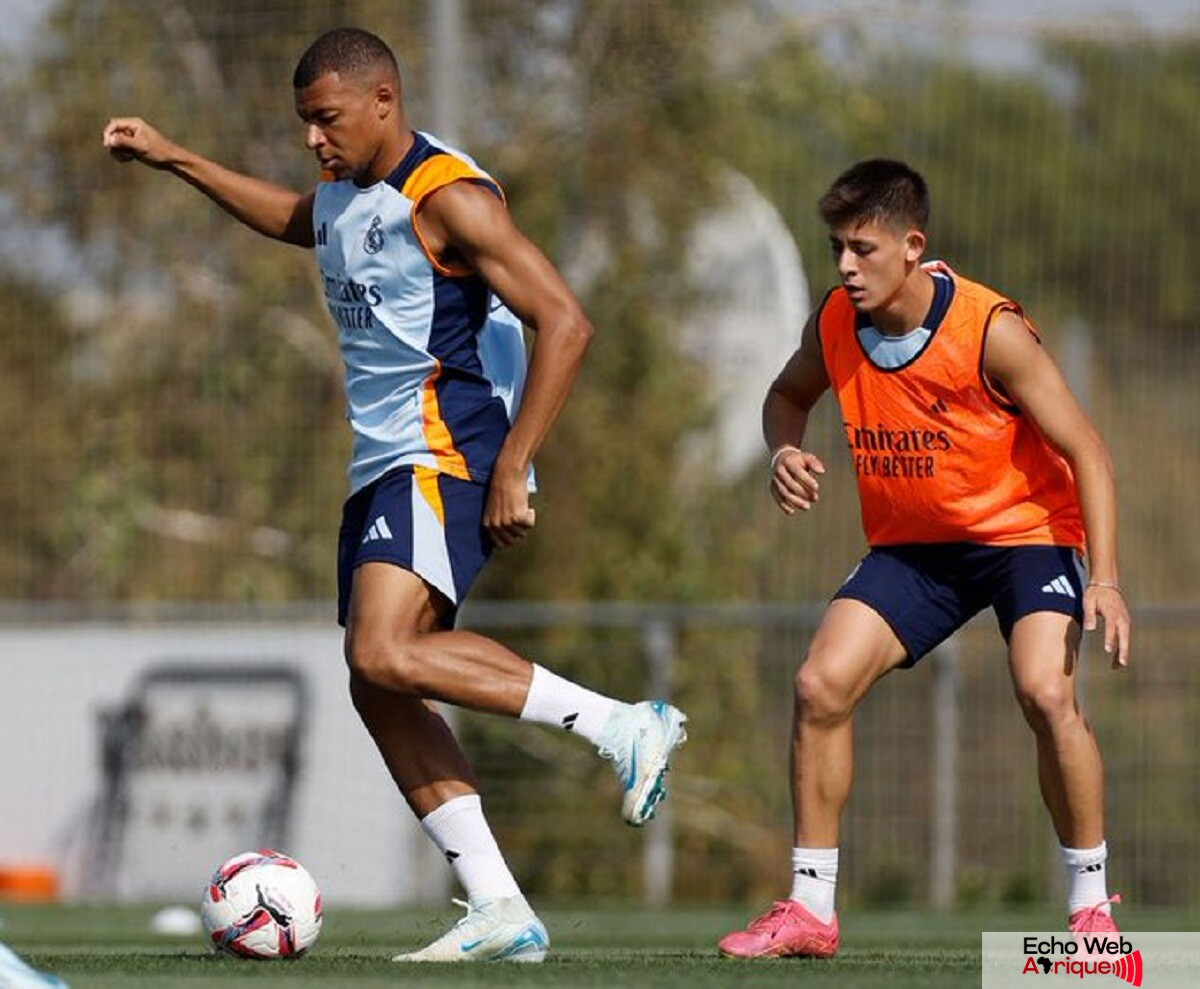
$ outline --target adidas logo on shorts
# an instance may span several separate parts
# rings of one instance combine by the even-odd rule
[[[364,544],[372,541],[390,539],[394,538],[392,533],[387,524],[385,517],[381,515],[373,522],[367,531],[362,540]]]
[[[1040,589],[1045,593],[1062,595],[1074,599],[1078,596],[1065,576],[1061,575],[1045,585]]]

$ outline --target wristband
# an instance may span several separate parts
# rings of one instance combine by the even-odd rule
[[[769,469],[773,474],[782,456],[788,453],[798,453],[802,452],[798,447],[786,444],[778,448],[771,457]]]
[[[1116,582],[1108,581],[1092,580],[1088,582],[1086,586],[1091,587],[1107,588],[1115,590],[1119,594],[1123,594],[1120,585]]]

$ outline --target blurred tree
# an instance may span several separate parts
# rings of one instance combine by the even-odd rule
[[[674,0],[643,5],[499,2],[476,27],[500,125],[492,155],[535,239],[551,247],[579,292],[599,331],[574,398],[538,464],[544,483],[538,536],[488,577],[492,595],[579,598],[670,598],[718,593],[697,549],[688,509],[702,492],[688,492],[678,476],[680,437],[708,414],[701,370],[680,355],[678,334],[693,296],[681,276],[687,235],[698,212],[712,199],[721,125],[715,113],[715,81],[705,68],[711,36],[710,4]]]
[[[5,482],[0,488],[0,516],[9,521],[0,531],[0,598],[37,597],[47,599],[59,596],[60,575],[45,566],[46,559],[59,559],[69,568],[77,563],[82,542],[65,538],[70,526],[71,494],[79,482],[79,465],[63,453],[74,446],[87,414],[70,386],[72,377],[69,357],[73,341],[50,295],[16,274],[0,278],[7,305],[4,357],[0,362],[0,421],[10,425],[0,433],[0,461],[6,465]]]
[[[1200,146],[1200,115],[1195,104],[1200,87],[1200,40],[1186,35],[1171,41],[1110,44],[1063,38],[1048,45],[1048,56],[1067,81],[1066,108],[1070,135],[1076,154],[1074,181],[1082,186],[1081,210],[1071,216],[1077,227],[1069,243],[1081,313],[1098,322],[1108,323],[1160,346],[1191,332],[1200,303],[1200,287],[1193,273],[1189,246],[1200,217],[1200,184],[1196,180],[1194,149]]]
[[[573,401],[541,457],[540,534],[488,571],[478,593],[489,596],[698,598],[782,594],[777,547],[832,546],[840,561],[859,548],[853,524],[779,528],[756,475],[730,490],[680,463],[680,440],[713,416],[704,369],[682,354],[679,332],[706,294],[681,276],[689,229],[719,194],[721,168],[740,168],[780,206],[803,250],[816,299],[835,278],[812,204],[832,176],[853,159],[878,153],[908,157],[928,174],[934,189],[933,251],[1019,297],[1048,329],[1080,315],[1107,332],[1181,333],[1197,291],[1187,272],[1186,237],[1200,206],[1177,141],[1195,141],[1196,42],[1146,46],[1055,40],[1046,45],[1052,77],[1005,75],[845,39],[857,58],[832,65],[808,34],[763,11],[713,0],[645,3],[492,0],[469,6],[465,143],[502,179],[519,220],[569,274],[600,331]],[[307,598],[332,594],[331,537],[345,485],[338,357],[309,257],[262,243],[177,182],[109,164],[96,144],[97,127],[113,112],[137,112],[214,157],[301,188],[313,177],[292,112],[288,80],[295,56],[315,33],[338,22],[409,26],[396,39],[418,125],[424,126],[427,6],[424,2],[209,3],[198,0],[63,0],[22,74],[5,78],[9,127],[27,133],[26,165],[3,178],[21,221],[61,232],[71,273],[53,287],[65,322],[68,386],[89,418],[56,458],[76,466],[72,510],[51,523],[89,534],[90,551],[46,562],[59,577],[30,584],[69,597]],[[807,562],[786,580],[793,593],[821,594],[829,576]],[[62,533],[39,533],[39,546],[66,546]]]
[[[28,120],[30,166],[4,180],[26,223],[54,226],[71,246],[72,387],[91,414],[60,455],[78,466],[71,527],[95,543],[74,569],[48,557],[61,595],[84,598],[296,599],[332,595],[332,536],[342,498],[348,437],[341,419],[340,368],[309,257],[265,243],[206,204],[182,183],[109,163],[98,144],[99,127],[115,112],[143,115],[183,142],[234,166],[301,188],[314,178],[291,107],[290,73],[299,51],[320,30],[346,22],[416,27],[393,38],[422,127],[421,73],[429,60],[424,3],[212,3],[199,0],[65,0],[54,14],[26,72],[7,81],[9,112]],[[698,370],[680,356],[675,336],[691,295],[677,276],[691,219],[710,197],[720,143],[713,80],[707,70],[710,4],[669,0],[642,5],[502,1],[481,6],[470,23],[472,150],[502,179],[520,223],[567,269],[601,331],[574,402],[538,464],[545,489],[539,537],[491,572],[481,594],[604,597],[708,595],[720,592],[696,554],[674,474],[678,438],[709,414]]]
[[[272,250],[178,182],[110,163],[98,143],[99,128],[114,113],[135,113],[151,119],[180,140],[231,164],[295,184],[312,176],[292,113],[288,81],[297,46],[284,40],[319,30],[315,4],[269,8],[182,2],[138,3],[121,0],[68,0],[56,10],[28,70],[8,86],[11,101],[31,123],[30,165],[5,180],[27,223],[51,226],[68,244],[70,273],[56,288],[74,332],[63,360],[70,373],[68,389],[88,412],[82,428],[55,454],[78,468],[69,511],[57,522],[84,543],[45,560],[59,596],[81,599],[165,598],[246,600],[326,596],[331,586],[328,548],[344,481],[338,465],[344,452],[335,343],[323,317],[309,258],[281,247]]]
[[[815,299],[837,281],[814,202],[833,177],[853,160],[882,154],[905,158],[927,175],[933,195],[930,252],[1021,300],[1060,360],[1071,343],[1091,341],[1069,359],[1121,466],[1139,461],[1137,482],[1122,490],[1127,567],[1160,592],[1174,595],[1200,572],[1193,540],[1171,537],[1179,512],[1172,495],[1199,466],[1200,418],[1194,414],[1195,351],[1183,345],[1197,301],[1186,245],[1200,212],[1200,185],[1193,179],[1192,150],[1200,145],[1200,115],[1195,112],[1200,42],[1189,35],[1166,41],[1103,41],[1054,36],[1043,40],[1045,67],[1035,74],[985,71],[952,57],[926,57],[853,38],[846,43],[852,57],[831,60],[817,55],[805,35],[784,33],[754,56],[730,88],[731,110],[743,138],[730,143],[729,155],[781,205],[806,258]],[[778,552],[758,570],[763,596],[774,597],[785,587],[823,594],[831,579],[812,563],[833,556],[836,574],[847,546],[861,547],[861,536],[825,514],[818,526],[776,526]],[[835,468],[824,483],[834,502],[852,495],[835,429],[813,434]],[[1146,462],[1145,440],[1150,435],[1171,455]]]

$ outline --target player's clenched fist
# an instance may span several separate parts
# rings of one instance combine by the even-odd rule
[[[103,133],[103,145],[117,161],[128,161],[135,158],[149,165],[160,166],[166,163],[170,145],[158,131],[139,117],[112,118],[105,127]]]

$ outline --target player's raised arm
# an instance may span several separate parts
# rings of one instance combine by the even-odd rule
[[[508,545],[534,522],[528,503],[527,469],[566,401],[594,332],[576,297],[552,263],[515,225],[506,207],[491,191],[475,183],[457,182],[438,191],[423,205],[418,224],[427,249],[446,264],[465,264],[482,276],[507,307],[536,333],[520,409],[495,463],[485,523],[501,545]]]
[[[804,327],[801,345],[788,361],[769,389],[763,405],[763,435],[771,454],[771,492],[779,507],[788,515],[810,509],[817,502],[819,495],[818,475],[825,473],[824,465],[817,456],[803,449],[809,412],[830,385],[820,352],[815,314]]]
[[[1117,502],[1113,467],[1107,446],[1076,399],[1058,368],[1017,313],[1009,311],[998,315],[988,334],[984,360],[985,373],[1029,416],[1049,442],[1070,462],[1074,474],[1087,537],[1090,579],[1084,595],[1084,628],[1095,629],[1098,615],[1104,619],[1104,645],[1115,666],[1126,666],[1129,658],[1130,615],[1120,589],[1117,556]]]
[[[103,145],[117,161],[139,161],[151,167],[170,172],[197,188],[228,213],[259,233],[297,246],[312,247],[314,242],[311,218],[313,193],[302,194],[270,182],[229,169],[171,141],[149,124],[137,117],[118,117],[110,120],[103,130]]]

